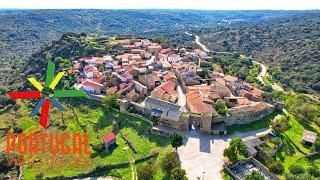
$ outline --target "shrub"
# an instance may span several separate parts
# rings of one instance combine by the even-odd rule
[[[214,103],[216,109],[218,113],[218,114],[222,115],[226,115],[228,113],[228,109],[227,109],[225,101],[222,99],[218,99],[215,104]]]
[[[95,144],[91,144],[92,148],[95,152],[101,152],[105,147],[103,143],[93,143]]]
[[[163,158],[161,164],[163,171],[167,173],[168,174],[170,174],[171,170],[172,170],[177,167],[180,167],[181,165],[180,161],[177,154],[174,152],[173,152],[166,154]]]
[[[246,145],[241,139],[237,138],[232,138],[231,142],[229,147],[225,149],[223,155],[229,159],[232,163],[236,162],[238,159],[238,152],[241,155],[246,157],[247,155],[247,147]]]
[[[292,174],[285,174],[285,179],[288,180],[296,180],[296,177]]]
[[[273,129],[278,132],[283,132],[289,129],[290,127],[288,119],[287,120],[286,116],[281,116],[281,117],[272,122],[271,125],[272,129]]]
[[[280,162],[276,161],[274,162],[272,162],[268,167],[270,171],[275,173],[278,174],[282,174],[284,172],[284,168],[282,164]]]
[[[246,180],[264,180],[265,179],[263,175],[260,173],[256,171],[253,171],[253,172],[246,176],[245,179]]]
[[[170,180],[188,180],[187,176],[186,178],[186,173],[184,169],[181,169],[181,167],[177,167],[173,169],[170,174],[171,174],[170,176]]]
[[[223,108],[218,110],[218,114],[222,115],[226,115],[228,113],[228,109],[227,108]]]
[[[300,174],[296,175],[296,179],[299,180],[313,180],[314,179],[311,175],[307,173],[302,173],[304,174]]]
[[[226,148],[223,153],[223,156],[227,157],[232,163],[236,162],[237,160],[237,155],[233,148]]]
[[[273,144],[280,145],[282,141],[281,140],[281,139],[277,137],[272,137],[274,138],[270,138],[270,140]]]
[[[314,167],[309,167],[308,169],[307,167],[307,172],[311,175],[315,177],[320,177],[320,170]]]
[[[297,174],[303,174],[305,171],[301,166],[297,165],[291,165],[289,168],[289,169],[291,173],[296,175]]]
[[[138,174],[138,179],[145,180],[153,180],[155,172],[154,163],[155,162],[148,162],[147,164],[143,164],[139,169]]]
[[[318,117],[315,121],[315,123],[318,124],[316,125],[320,127],[320,117]]]

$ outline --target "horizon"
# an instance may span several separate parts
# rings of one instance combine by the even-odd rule
[[[176,1],[168,0],[164,0],[160,2],[155,2],[143,0],[110,0],[106,1],[90,0],[82,0],[74,1],[54,0],[56,1],[48,0],[14,0],[8,1],[4,0],[0,0],[1,4],[0,9],[28,9],[32,10],[37,9],[91,9],[114,10],[122,10],[126,9],[131,10],[153,9],[166,10],[320,10],[320,0],[226,0],[222,1],[218,0],[174,0]]]
[[[110,9],[94,8],[54,8],[56,9],[48,8],[4,8],[0,7],[0,10],[111,10],[115,11],[128,10],[165,10],[184,11],[190,10],[193,11],[320,11],[320,7],[319,9],[240,9],[236,10],[232,9],[218,9],[220,10],[212,9],[176,9],[158,8],[154,8],[136,9],[129,9],[125,8],[121,9],[114,9],[108,8]]]

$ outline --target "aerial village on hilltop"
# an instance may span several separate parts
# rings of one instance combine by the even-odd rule
[[[178,49],[174,49],[170,47],[164,47],[147,39],[137,39],[119,36],[117,37],[123,50],[117,55],[108,54],[102,57],[83,57],[76,61],[73,67],[69,69],[69,73],[79,73],[77,86],[75,87],[83,90],[93,97],[102,98],[107,95],[115,93],[118,95],[120,102],[120,110],[123,111],[133,110],[149,117],[159,124],[168,127],[181,130],[185,130],[196,129],[208,134],[227,134],[226,127],[235,124],[246,124],[263,118],[273,112],[276,107],[263,101],[262,100],[262,91],[235,77],[218,72],[212,71],[207,73],[205,78],[198,75],[203,73],[201,64],[209,62],[211,58],[208,53],[198,49],[192,51],[188,51],[184,48]],[[224,101],[224,107],[216,107],[216,103],[219,99]]]

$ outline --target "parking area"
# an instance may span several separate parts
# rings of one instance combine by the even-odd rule
[[[220,136],[216,136],[201,134],[195,131],[189,131],[184,133],[185,137],[184,145],[178,148],[178,152],[180,159],[182,163],[182,168],[186,170],[188,179],[193,180],[197,180],[198,178],[208,180],[215,180],[222,179],[220,171],[223,167],[223,151],[228,145],[228,139]]]

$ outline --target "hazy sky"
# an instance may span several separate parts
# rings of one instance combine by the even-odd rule
[[[149,8],[164,9],[189,9],[232,10],[242,10],[265,9],[270,9],[279,10],[279,9],[290,10],[320,9],[320,0],[0,0],[0,8],[17,8],[40,9],[59,9],[82,8],[112,9],[145,9]]]

